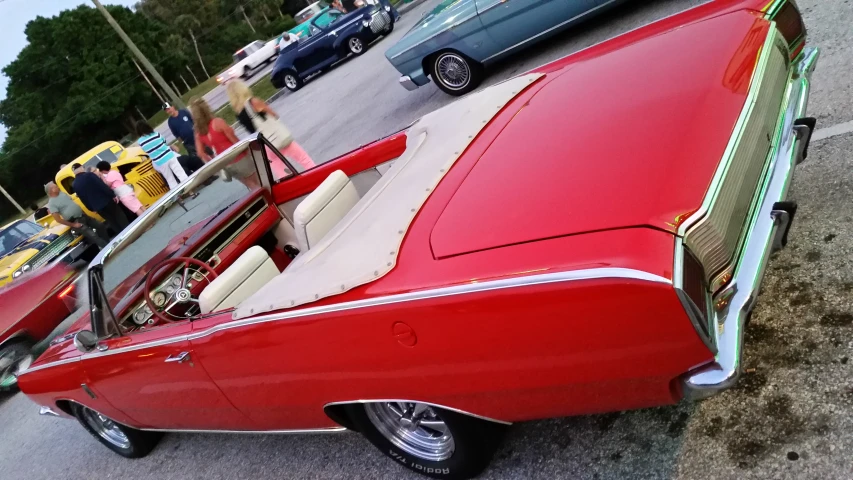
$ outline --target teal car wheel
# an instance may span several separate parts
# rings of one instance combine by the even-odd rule
[[[433,57],[430,63],[430,68],[433,79],[438,87],[446,93],[455,96],[461,96],[475,89],[483,80],[483,66],[456,52],[443,52]]]

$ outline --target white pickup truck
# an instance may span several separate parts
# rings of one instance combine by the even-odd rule
[[[278,54],[278,49],[276,48],[277,38],[265,43],[263,41],[257,40],[244,47],[236,52],[233,57],[235,63],[217,77],[217,83],[223,83],[232,78],[239,77],[245,79],[250,78],[258,67],[270,63]]]

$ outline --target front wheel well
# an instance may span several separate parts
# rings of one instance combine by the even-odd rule
[[[70,416],[74,416],[73,413],[71,406],[72,401],[68,400],[57,400],[56,403],[57,408],[61,410],[63,412]]]
[[[8,337],[4,342],[0,342],[0,349],[12,344],[19,343],[25,343],[31,345],[31,346],[37,343],[30,335],[26,330],[21,330]]]

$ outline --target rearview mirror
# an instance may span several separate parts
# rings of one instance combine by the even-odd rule
[[[91,351],[97,346],[98,340],[96,336],[92,331],[87,330],[83,330],[74,334],[73,342],[76,348],[81,352],[86,353]]]

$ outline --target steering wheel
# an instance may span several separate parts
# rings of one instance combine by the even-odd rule
[[[194,303],[198,305],[198,298],[192,296],[190,280],[202,281],[198,278],[198,274],[209,283],[218,276],[210,266],[199,260],[188,257],[175,257],[159,263],[148,273],[143,291],[146,304],[156,318],[169,323],[188,319],[192,316],[181,316],[169,311],[178,305]],[[181,277],[181,283],[169,296],[162,307],[157,307],[152,298],[152,287],[158,273],[165,269],[178,265],[183,265],[182,272],[178,272]],[[196,267],[193,273],[191,267]]]

